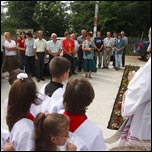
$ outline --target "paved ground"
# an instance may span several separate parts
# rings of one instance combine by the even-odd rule
[[[116,71],[114,70],[110,62],[110,69],[99,69],[97,73],[93,74],[93,78],[89,80],[93,86],[95,91],[95,98],[93,102],[89,107],[87,113],[88,118],[91,120],[100,127],[103,131],[103,135],[105,139],[106,139],[113,135],[116,132],[113,130],[107,129],[108,121],[109,121],[112,110],[113,105],[117,94],[122,77],[123,73],[123,69]],[[1,79],[1,122],[2,128],[7,128],[5,121],[6,112],[6,108],[4,108],[4,100],[7,98],[9,89],[10,87],[6,79]],[[129,65],[134,65],[143,66],[146,62],[140,60],[138,56],[126,56],[126,64]],[[119,141],[118,141],[113,144],[106,144],[108,151],[108,149],[118,145]],[[47,81],[48,80],[44,81],[46,82],[42,81],[39,83],[37,83],[37,87],[40,89]],[[77,75],[80,76],[84,76],[84,72]],[[67,82],[63,83],[66,84],[66,83]]]

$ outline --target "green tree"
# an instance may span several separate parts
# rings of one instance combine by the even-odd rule
[[[107,31],[116,32],[120,32],[121,30],[126,31],[127,35],[140,36],[143,30],[144,31],[146,36],[148,31],[148,30],[151,25],[151,1],[101,1],[99,2],[98,23],[98,30],[102,30],[105,34]],[[71,10],[72,12],[69,19],[69,24],[73,27],[73,31],[76,31],[78,34],[82,28],[86,28],[89,31],[93,29],[93,22],[95,5],[95,1],[75,1],[71,2]]]
[[[33,20],[38,24],[40,29],[44,30],[47,35],[49,35],[53,32],[58,33],[56,34],[63,37],[64,31],[68,29],[67,19],[66,17],[67,13],[65,13],[65,8],[64,4],[59,1],[38,1],[35,7],[34,15],[33,16]]]
[[[34,10],[35,4],[36,6],[37,1],[6,1],[6,4],[5,2],[4,7],[7,7],[8,11],[5,13],[3,13],[3,20],[1,15],[1,26],[4,32],[5,31],[10,31],[11,33],[15,33],[17,28],[29,28],[36,29],[38,28],[38,24],[35,24],[37,23],[33,21],[32,17],[33,17]],[[2,16],[2,13],[1,14]]]

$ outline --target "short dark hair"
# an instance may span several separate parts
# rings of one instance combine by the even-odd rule
[[[23,31],[19,33],[21,34],[19,35],[24,34],[26,33]]]
[[[32,31],[28,31],[26,34],[27,36],[32,38],[33,36],[31,32]]]
[[[121,33],[119,33],[118,32],[117,37],[120,36],[122,37]]]
[[[9,73],[9,76],[8,81],[11,86],[16,79],[17,81],[17,75],[20,73],[24,73],[24,71],[20,69],[16,69],[12,71]]]
[[[52,77],[56,77],[57,78],[61,77],[63,74],[69,70],[70,70],[71,65],[70,60],[69,62],[66,58],[62,57],[58,56],[60,57],[55,57],[50,61],[49,66],[49,70]]]
[[[75,77],[76,78],[71,78],[67,84],[65,91],[64,96],[63,102],[65,107],[65,111],[71,114],[85,114],[87,108],[93,100],[95,95],[94,90],[91,84],[87,79],[83,78]]]

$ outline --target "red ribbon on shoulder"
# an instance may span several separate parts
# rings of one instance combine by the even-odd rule
[[[73,132],[87,119],[87,116],[84,114],[78,114],[74,115],[67,113],[69,112],[64,112],[64,115],[68,116],[70,120],[69,125],[69,129],[72,133]]]
[[[29,113],[24,117],[31,120],[32,121],[34,121],[35,117],[30,113]]]

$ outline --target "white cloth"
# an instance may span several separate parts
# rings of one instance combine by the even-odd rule
[[[111,38],[106,37],[104,40],[104,46],[107,47],[111,47],[112,48],[114,44],[114,39],[110,37]]]
[[[16,47],[16,42],[13,40],[10,41],[12,42],[7,42],[9,41],[5,40],[4,45],[6,47]],[[15,56],[16,54],[16,50],[14,50],[8,51],[6,48],[5,51],[5,55],[8,56]]]
[[[24,118],[15,123],[10,133],[10,140],[16,152],[17,151],[33,151],[35,150],[34,133],[34,126],[33,121],[32,121],[28,119]]]
[[[97,126],[89,120],[88,119],[84,121],[79,128],[78,128],[74,131],[74,135],[75,134],[85,142],[88,147],[88,151],[105,151],[106,149],[106,148],[104,140],[102,133],[102,130]]]
[[[74,55],[74,57],[78,57],[78,54],[77,54],[79,48],[79,44],[77,40],[74,40],[75,49],[73,50],[77,53]]]
[[[59,113],[63,108],[64,110],[63,99],[64,89],[62,88],[58,88],[52,95],[51,97],[47,96],[45,100],[43,101],[41,105],[40,112],[56,113]]]
[[[32,48],[36,49],[36,52],[45,52],[45,51],[47,44],[46,40],[45,39],[39,40],[39,38],[37,38],[34,42],[34,47]]]
[[[57,53],[62,49],[61,42],[57,40],[55,44],[53,41],[53,40],[49,41],[47,43],[47,50],[49,50],[53,53]]]
[[[4,129],[1,128],[1,150],[3,147],[6,143],[6,142],[10,135],[8,130]]]
[[[130,126],[128,132],[128,138],[126,142],[130,142],[128,141],[134,142],[137,144],[138,140],[145,141],[151,140],[151,57],[147,63],[146,63],[144,67],[143,67],[138,70],[133,78],[129,84],[128,87],[127,91],[125,93],[124,98],[122,104],[121,112],[123,117],[130,117]]]
[[[34,48],[33,50],[34,43],[34,39],[33,38],[31,39],[26,39],[25,42],[25,49],[26,47],[25,55],[28,56],[34,56]]]
[[[66,151],[66,145],[67,143],[71,143],[75,145],[77,147],[77,151],[88,151],[88,147],[86,143],[74,133],[70,132],[69,133],[69,137],[65,145],[63,146],[59,146],[60,151]]]

